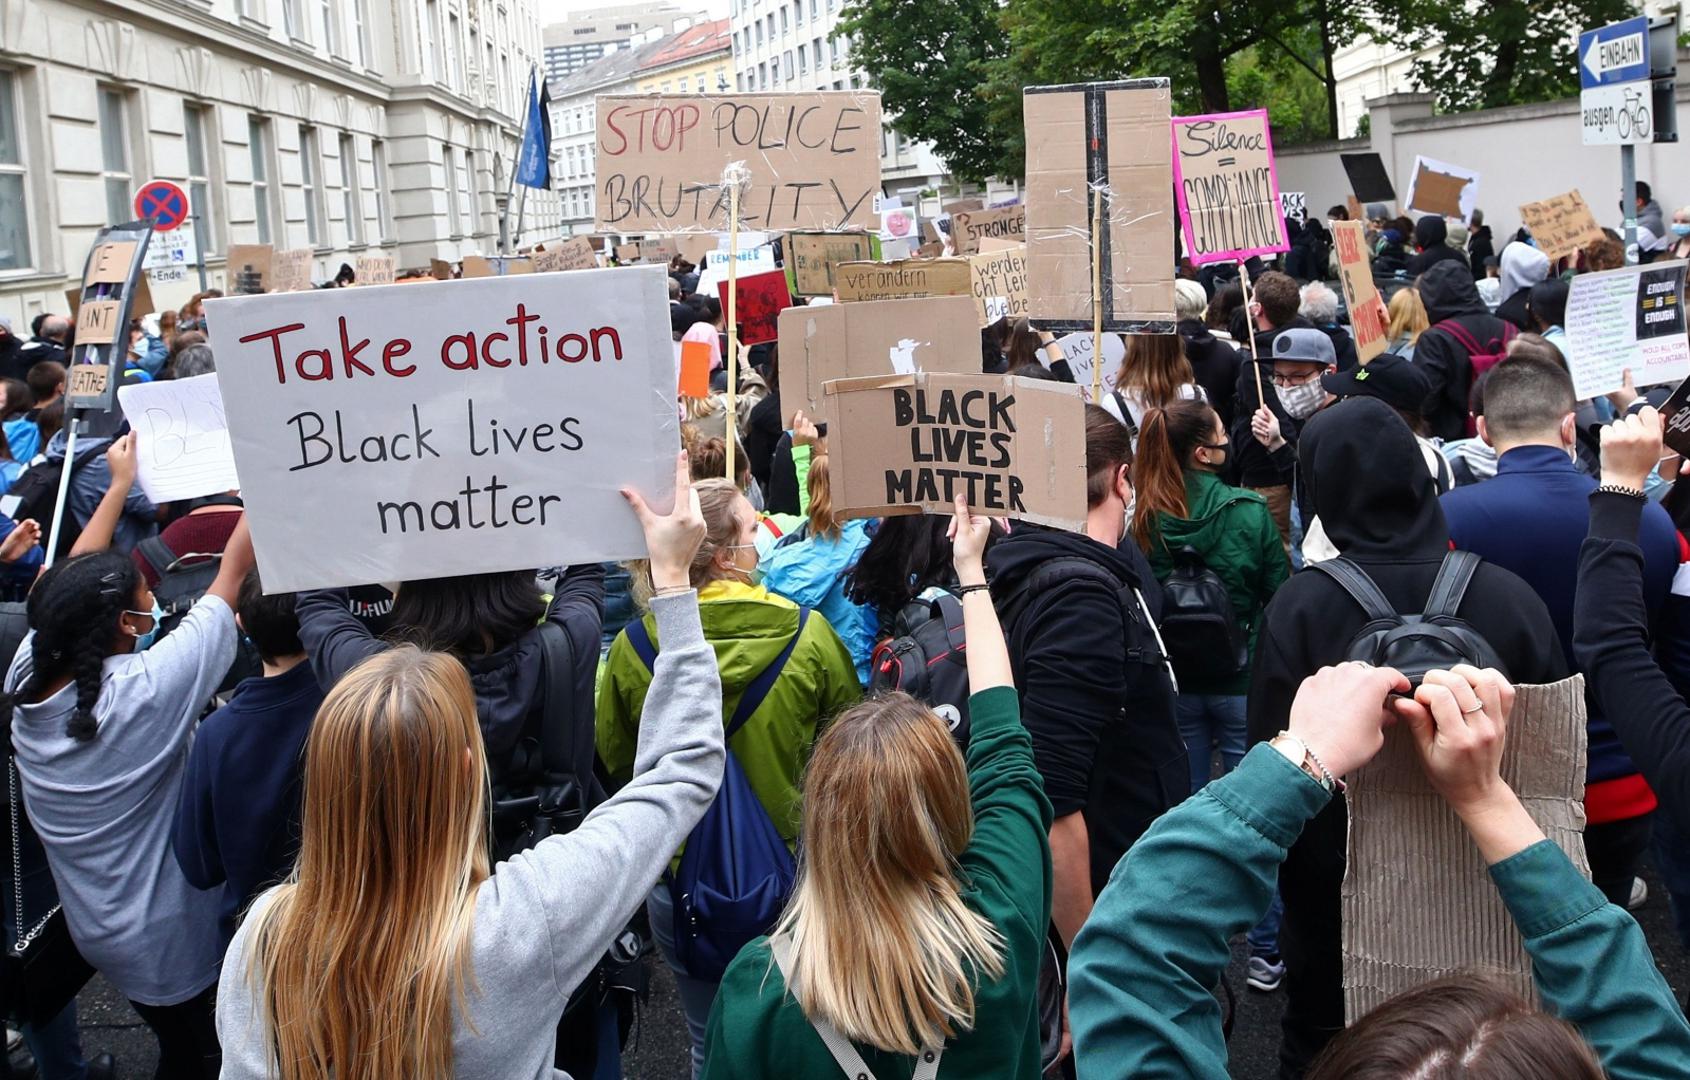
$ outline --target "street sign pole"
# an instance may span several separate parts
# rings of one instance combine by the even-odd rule
[[[194,232],[198,271],[199,289],[201,293],[208,291],[206,259],[206,245],[208,237],[204,231],[200,209],[197,203],[190,199],[190,211]]]
[[[1627,265],[1636,265],[1640,260],[1637,234],[1636,197],[1635,146],[1629,142],[1621,146],[1621,205],[1623,209],[1623,234],[1625,249],[1625,260]]]

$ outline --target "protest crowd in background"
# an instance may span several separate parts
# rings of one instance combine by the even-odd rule
[[[1690,208],[1667,216],[1638,184],[1639,263],[1594,219],[1567,244],[1493,233],[1481,213],[1413,212],[1337,191],[1325,216],[1260,197],[1226,220],[1193,176],[1237,180],[1178,149],[1203,119],[1176,119],[1162,180],[1093,205],[1031,175],[1024,207],[959,204],[908,240],[874,222],[904,208],[849,201],[868,153],[839,168],[839,208],[767,193],[815,163],[788,149],[717,185],[760,218],[729,231],[708,198],[672,228],[417,268],[344,268],[326,285],[275,289],[286,253],[250,253],[244,283],[161,314],[134,311],[106,358],[114,392],[103,414],[76,395],[79,315],[0,325],[0,604],[11,814],[2,879],[9,1021],[44,1079],[123,1075],[108,1055],[84,1061],[75,994],[96,974],[129,1001],[158,1042],[158,1078],[616,1077],[636,1023],[685,1023],[692,1077],[1223,1077],[1239,995],[1283,994],[1279,1077],[1659,1078],[1690,1075],[1690,1024],[1650,950],[1690,948],[1690,507],[1684,263]],[[1644,902],[1643,863],[1665,884],[1682,939],[1648,942],[1627,909]],[[639,1016],[658,967],[672,972],[683,1017]],[[674,182],[654,151],[625,168]]]

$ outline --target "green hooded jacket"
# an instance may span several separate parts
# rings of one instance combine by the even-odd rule
[[[1184,473],[1188,514],[1184,519],[1158,513],[1149,559],[1156,580],[1165,581],[1173,570],[1172,553],[1191,546],[1225,585],[1241,627],[1245,628],[1253,657],[1262,612],[1274,592],[1288,578],[1290,570],[1279,533],[1261,494],[1230,486],[1207,471],[1187,469]],[[1183,693],[1219,695],[1246,695],[1251,675],[1247,669],[1233,678],[1214,684],[1180,685]]]
[[[849,651],[822,615],[812,610],[794,650],[762,705],[729,741],[729,747],[780,834],[792,845],[798,836],[801,816],[800,780],[819,729],[838,712],[860,700],[861,686]],[[722,682],[724,723],[731,717],[745,688],[779,655],[798,628],[798,607],[766,590],[734,581],[716,581],[699,591],[699,610],[704,633],[716,653]],[[621,783],[632,777],[641,712],[653,677],[622,632],[612,643],[600,687],[596,712],[596,742],[599,755],[614,781]],[[654,618],[647,614],[644,625],[662,655]]]

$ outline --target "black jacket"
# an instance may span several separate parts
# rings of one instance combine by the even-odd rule
[[[1343,326],[1334,323],[1317,327],[1332,341],[1336,358],[1336,369],[1340,372],[1346,372],[1358,367],[1358,356],[1352,336]]]
[[[1527,287],[1518,290],[1499,304],[1494,313],[1497,317],[1509,322],[1522,331],[1532,331],[1533,321],[1529,312],[1529,299],[1531,288]]]
[[[1250,488],[1272,487],[1292,483],[1288,463],[1293,462],[1299,426],[1281,404],[1271,380],[1272,363],[1260,363],[1261,385],[1267,406],[1278,418],[1282,434],[1289,446],[1272,456],[1251,433],[1251,419],[1260,404],[1257,394],[1256,376],[1249,357],[1244,356],[1240,365],[1236,385],[1236,412],[1229,430],[1233,449],[1234,473],[1238,485]],[[1254,341],[1255,357],[1271,358],[1273,341],[1283,330],[1295,328],[1312,328],[1312,324],[1300,315],[1294,317],[1282,327],[1256,333]]]
[[[1471,270],[1476,280],[1482,278],[1486,272],[1484,261],[1496,255],[1491,231],[1489,225],[1483,225],[1475,230],[1470,230],[1467,248]]]
[[[1408,260],[1406,271],[1409,278],[1417,278],[1438,263],[1444,261],[1455,261],[1467,266],[1466,256],[1460,251],[1441,242],[1418,253]]]
[[[994,602],[1006,618],[1006,632],[1025,725],[1032,739],[1036,763],[1057,818],[1083,810],[1090,838],[1092,890],[1100,893],[1117,861],[1156,818],[1183,799],[1190,787],[1185,747],[1174,716],[1174,688],[1153,628],[1146,621],[1159,615],[1161,592],[1142,554],[1132,544],[1113,550],[1083,535],[1022,525],[988,551]],[[1066,556],[1090,562],[1108,580],[1064,570],[1061,579],[1046,583],[1044,565]],[[1026,591],[1017,587],[1037,573]]]
[[[1421,335],[1416,344],[1414,363],[1427,377],[1433,389],[1422,411],[1431,436],[1449,440],[1465,437],[1473,372],[1469,352],[1454,336],[1437,328],[1440,322],[1455,319],[1482,345],[1499,340],[1509,331],[1504,321],[1489,313],[1464,262],[1441,261],[1421,278],[1418,287],[1432,327]]]
[[[1316,414],[1304,428],[1299,446],[1302,475],[1325,531],[1339,552],[1362,566],[1399,613],[1421,613],[1450,541],[1434,484],[1412,432],[1390,407],[1373,398],[1348,398]],[[1286,1047],[1305,1063],[1343,1024],[1340,892],[1344,869],[1347,822],[1344,800],[1338,797],[1305,828],[1281,869],[1280,886],[1287,913],[1283,951],[1302,960],[1288,986]],[[1321,572],[1305,568],[1280,587],[1267,607],[1256,651],[1247,711],[1250,741],[1265,741],[1287,725],[1291,702],[1303,680],[1323,667],[1341,662],[1366,616],[1336,582]],[[1493,646],[1513,682],[1551,682],[1567,675],[1552,620],[1542,600],[1520,578],[1492,564],[1479,566],[1458,612]]]
[[[27,379],[28,366],[23,351],[23,343],[10,333],[0,335],[0,378],[15,378],[21,380]]]
[[[770,393],[755,405],[750,412],[742,442],[749,462],[751,473],[766,494],[771,486],[770,470],[776,447],[785,431],[778,383],[770,388]]]
[[[1177,330],[1184,343],[1185,352],[1193,370],[1196,383],[1201,386],[1226,427],[1230,430],[1236,411],[1236,383],[1242,360],[1240,353],[1229,344],[1215,337],[1200,320],[1190,319],[1178,322]]]
[[[1372,266],[1375,278],[1392,278],[1400,273],[1406,274],[1411,258],[1401,243],[1385,246],[1375,255]]]

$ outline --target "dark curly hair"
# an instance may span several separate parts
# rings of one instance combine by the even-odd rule
[[[86,742],[96,737],[98,724],[93,710],[101,692],[103,663],[113,652],[122,613],[131,608],[141,576],[129,556],[102,551],[57,563],[38,580],[27,601],[27,621],[35,636],[31,639],[32,665],[29,678],[12,694],[0,695],[0,708],[9,718],[17,704],[37,698],[47,686],[68,673],[72,676],[77,690],[76,708],[66,726],[67,737]]]

